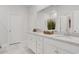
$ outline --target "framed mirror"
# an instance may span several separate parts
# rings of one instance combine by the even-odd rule
[[[52,6],[54,5],[50,6],[38,12],[37,13],[37,21],[41,29],[42,27],[43,30],[47,30],[47,20],[51,18],[52,19],[56,22],[56,29],[55,29],[57,32],[64,33],[68,34],[79,33],[79,10],[78,12],[79,8],[78,6],[66,5],[68,6],[64,5],[56,5]]]

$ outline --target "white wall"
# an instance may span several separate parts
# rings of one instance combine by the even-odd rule
[[[28,15],[29,19],[28,23],[29,21],[28,31],[32,31],[33,28],[38,28],[40,27],[36,24],[40,23],[40,21],[42,21],[37,18],[38,14],[38,12],[42,10],[47,7],[49,6],[47,5],[32,5],[31,7],[30,5],[29,12],[29,17]],[[42,25],[41,23],[40,25]]]
[[[75,19],[74,19],[74,13],[75,11],[79,11],[79,6],[78,5],[68,5],[66,6],[64,5],[62,6],[60,5],[60,6],[57,6],[58,14],[59,17],[61,17],[61,16],[66,16],[66,18],[63,19],[61,19],[61,23],[64,23],[61,25],[62,28],[61,29],[62,32],[66,32],[67,30],[66,29],[68,28],[66,22],[67,22],[69,16],[70,17],[72,21],[71,21],[72,23],[71,23],[71,29],[69,30],[69,32],[74,32],[74,28],[76,27],[74,26],[75,24],[74,24]],[[57,21],[60,20],[60,18],[57,19]],[[57,24],[60,24],[60,22],[57,23]],[[62,20],[64,20],[64,22],[62,22]],[[59,26],[60,27],[60,25]],[[67,18],[67,19],[66,18]],[[66,20],[65,19],[66,19]],[[63,30],[64,30],[64,31]]]
[[[8,16],[7,13],[8,15],[8,11],[7,7],[3,6],[0,6],[0,45],[4,44],[8,42]]]
[[[18,6],[14,5],[16,6],[10,6],[6,5],[2,6],[4,5],[0,6],[0,43],[1,45],[5,44],[9,43],[8,44],[16,42],[25,40],[26,39],[25,36],[24,32],[28,31],[27,30],[27,25],[28,15],[27,17],[28,13],[27,11],[28,7],[26,6],[20,6],[16,5]],[[9,32],[10,31],[12,32]]]

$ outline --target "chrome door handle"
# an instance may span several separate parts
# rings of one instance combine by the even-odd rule
[[[10,29],[9,32],[12,32]]]
[[[60,52],[57,50],[53,51],[58,54]]]

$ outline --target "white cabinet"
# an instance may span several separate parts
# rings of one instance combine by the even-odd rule
[[[41,54],[66,54],[79,53],[79,46],[77,44],[71,43],[64,41],[59,40],[61,39],[50,38],[38,35],[34,35],[30,34],[28,40],[29,40],[28,43],[29,47],[34,53]],[[63,37],[63,39],[64,39],[64,38]]]
[[[35,35],[29,35],[28,41],[28,45],[30,46],[28,46],[34,53],[41,54],[43,53],[43,41],[42,37]]]
[[[48,38],[44,38],[44,54],[55,54],[56,52],[55,53],[56,47],[50,43]]]
[[[29,35],[28,42],[28,46],[35,54],[36,52],[36,39],[37,41],[36,36],[32,35]]]
[[[44,47],[44,43],[42,42],[44,42],[43,37],[37,35],[33,35],[31,34],[32,35],[28,35],[28,46],[34,53],[39,54],[43,54]]]
[[[55,46],[49,44],[45,44],[44,49],[44,54],[56,54],[57,53],[56,48]]]
[[[38,36],[36,37],[38,37],[37,40],[37,54],[43,54],[43,53],[44,43],[43,45],[44,39],[42,37]]]
[[[51,38],[50,40],[49,38],[46,38],[39,35],[33,35],[31,34],[28,36],[29,38],[28,38],[28,46],[34,53],[37,53],[37,54],[67,54],[70,53],[71,51],[73,51],[73,53],[75,53],[75,51],[73,51],[74,50],[76,49],[76,50],[79,50],[77,48],[74,47],[72,47],[72,45],[70,45],[69,47],[67,43],[66,44],[62,42],[59,41],[55,41],[56,40]],[[71,49],[73,49],[71,50]]]
[[[67,41],[62,41],[58,39],[46,39],[46,37],[44,43],[45,41],[44,45],[45,43],[44,47],[45,45],[46,47],[43,48],[46,48],[47,47],[47,51],[46,49],[47,52],[49,46],[50,46],[50,51],[51,51],[53,47],[55,49],[53,50],[57,53],[62,54],[66,54],[79,53],[79,45],[73,43],[65,42]],[[48,45],[48,44],[49,44],[50,45]],[[45,49],[44,50],[45,52]],[[52,51],[52,53],[53,53],[53,52]]]
[[[58,54],[69,54],[69,52],[61,48],[57,48],[57,50],[55,52]]]
[[[69,52],[64,50],[58,46],[56,46],[54,39],[49,39],[45,38],[44,43],[44,54],[67,54]],[[54,43],[53,44],[53,42],[54,42]]]

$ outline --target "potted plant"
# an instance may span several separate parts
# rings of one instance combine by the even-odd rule
[[[53,19],[48,19],[47,24],[47,30],[44,31],[44,34],[53,34],[55,29],[56,24],[55,21],[51,20]]]
[[[55,21],[51,20],[53,19],[48,19],[47,24],[47,31],[44,31],[45,34],[53,34],[55,29],[56,24]]]
[[[56,22],[51,19],[48,19],[47,24],[48,31],[49,30],[55,30],[56,23],[54,23]]]

